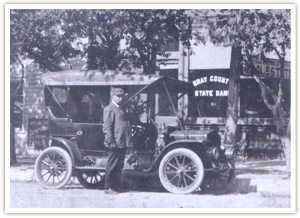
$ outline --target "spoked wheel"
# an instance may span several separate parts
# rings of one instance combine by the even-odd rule
[[[67,151],[61,148],[57,147],[49,147],[40,154],[36,160],[35,165],[35,172],[36,178],[41,185],[46,188],[53,189],[57,189],[61,188],[66,185],[69,181],[72,174],[72,161],[70,156]]]
[[[207,171],[202,186],[201,184],[201,188],[204,192],[208,193],[217,194],[223,194],[227,192],[228,191],[227,189],[228,185],[232,182],[235,177],[234,169],[230,167],[229,168],[229,163],[223,163],[218,167],[216,167]]]
[[[204,175],[204,169],[203,164],[200,158],[196,153],[191,150],[184,148],[178,148],[171,151],[165,155],[160,164],[159,169],[159,177],[161,182],[165,189],[172,193],[181,194],[186,194],[191,193],[199,187],[202,182]]]
[[[76,175],[80,184],[89,189],[92,189],[103,188],[105,180],[104,181],[105,176],[105,172],[100,171],[96,170],[77,170],[76,173]]]

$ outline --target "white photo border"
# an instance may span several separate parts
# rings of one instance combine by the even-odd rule
[[[212,213],[216,214],[229,213],[284,213],[294,213],[296,210],[296,195],[297,191],[296,186],[296,148],[297,140],[296,136],[297,124],[296,115],[297,101],[294,101],[297,95],[296,92],[296,77],[296,49],[298,45],[296,43],[296,4],[234,4],[6,4],[5,7],[5,80],[5,146],[5,212],[8,213],[83,213],[112,213],[116,214],[133,213],[158,213],[162,214],[169,213],[191,214],[198,213]],[[243,9],[247,8],[256,9],[266,8],[271,9],[291,9],[292,15],[291,46],[291,117],[292,121],[291,126],[292,131],[291,140],[292,147],[291,154],[291,165],[292,169],[291,180],[291,208],[218,208],[218,210],[210,208],[165,208],[161,209],[157,208],[120,208],[117,210],[113,208],[54,208],[10,208],[10,175],[9,152],[10,136],[9,128],[10,86],[9,88],[10,80],[10,64],[9,56],[10,58],[9,12],[10,9],[26,9],[63,9],[67,8],[71,9],[142,9],[146,8],[159,9],[165,9],[169,8],[178,9],[193,9],[197,8],[202,9],[222,9]]]

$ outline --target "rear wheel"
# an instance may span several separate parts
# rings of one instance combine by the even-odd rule
[[[72,173],[72,160],[68,152],[63,149],[59,147],[49,147],[40,154],[36,160],[35,165],[35,173],[37,181],[45,188],[53,189],[57,189],[61,188],[66,185],[69,181],[71,177]]]
[[[161,161],[159,168],[159,177],[161,182],[165,189],[172,193],[181,194],[186,194],[194,192],[201,184],[204,176],[204,169],[203,164],[200,158],[196,153],[191,150],[184,148],[178,148],[171,151],[165,155]]]
[[[105,172],[100,171],[96,170],[77,170],[76,173],[77,178],[81,185],[82,185],[86,188],[91,189],[103,188],[105,180],[104,181],[105,176]]]

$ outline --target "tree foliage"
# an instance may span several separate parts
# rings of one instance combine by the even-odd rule
[[[51,71],[61,70],[61,64],[78,55],[86,59],[87,69],[121,69],[142,68],[144,73],[153,73],[157,70],[156,65],[156,59],[157,55],[167,55],[160,50],[161,46],[166,45],[170,38],[177,40],[182,40],[187,47],[191,38],[191,23],[189,17],[184,10],[123,10],[118,10],[11,10],[11,46],[12,62],[16,61],[15,57],[20,56],[25,56],[35,60],[42,67]]]
[[[68,35],[69,37],[81,38],[85,38],[89,41],[83,45],[83,49],[81,55],[87,57],[87,69],[117,69],[124,57],[120,49],[120,42],[124,37],[125,31],[129,22],[127,18],[125,10],[66,10],[66,19],[65,21],[67,25],[64,26],[64,30]]]
[[[145,73],[153,73],[157,70],[156,61],[157,55],[166,56],[168,55],[160,48],[164,45],[165,47],[170,40],[181,41],[187,46],[189,46],[189,42],[192,36],[191,32],[192,28],[192,23],[185,10],[127,10],[131,24],[126,31],[126,41],[128,45],[128,57],[132,62],[134,67],[142,67]]]
[[[11,10],[10,16],[10,36],[11,44],[10,42],[11,54],[11,63],[17,62],[17,58],[23,59],[28,58],[33,59],[43,68],[52,71],[62,70],[60,64],[63,62],[67,62],[68,59],[74,57],[79,54],[77,50],[72,47],[69,42],[70,39],[67,36],[62,30],[64,14],[64,10]]]
[[[225,42],[229,42],[236,46],[240,46],[245,49],[247,49],[250,53],[257,52],[264,52],[266,53],[274,51],[281,57],[285,57],[287,48],[290,48],[291,18],[290,10],[272,10],[247,9],[243,10],[214,10],[215,15],[208,18],[210,26],[210,36],[213,43],[220,44]]]

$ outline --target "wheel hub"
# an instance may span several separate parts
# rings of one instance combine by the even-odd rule
[[[57,165],[55,164],[51,164],[50,167],[50,169],[49,169],[52,174],[55,174],[57,171]]]
[[[180,167],[177,171],[177,174],[180,174],[181,176],[185,174],[186,170],[184,168]]]

